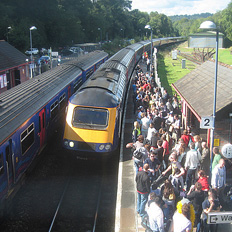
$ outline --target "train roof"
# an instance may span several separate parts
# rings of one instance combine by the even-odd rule
[[[70,100],[71,104],[84,105],[99,106],[99,102],[101,105],[101,107],[109,108],[114,107],[119,103],[122,96],[126,80],[126,67],[123,65],[115,61],[108,61],[102,65],[78,91]],[[98,100],[101,99],[101,102]],[[104,98],[108,98],[104,100]]]
[[[79,91],[73,96],[70,98],[70,102],[75,105],[81,106],[94,107],[112,108],[116,107],[119,103],[120,102],[118,98],[110,92],[103,88],[94,88],[88,87],[90,88],[83,89]]]
[[[70,100],[72,104],[87,106],[99,106],[99,99],[101,99],[101,104],[100,102],[101,107],[109,108],[114,107],[119,104],[122,98],[126,82],[127,67],[131,59],[134,55],[134,51],[126,48],[121,50],[113,56],[98,69]],[[96,91],[96,93],[93,92]]]
[[[79,64],[81,68],[88,66],[99,58],[99,61],[108,54],[104,52],[95,51],[87,55],[71,61],[64,64],[48,71],[29,80],[5,92],[0,95],[0,138],[1,142],[9,136],[21,125],[34,114],[43,107],[55,96],[69,83],[71,82],[77,77],[83,73],[79,67]],[[88,63],[84,66],[84,60]]]
[[[108,54],[106,52],[98,50],[91,52],[79,57],[77,58],[79,59],[71,60],[63,65],[73,65],[81,69],[81,70],[85,70],[92,66],[93,62],[99,59],[99,62],[104,56],[108,56]]]
[[[108,63],[111,61],[115,61],[125,66],[127,66],[131,59],[133,58],[134,54],[134,50],[133,50],[129,48],[125,48],[123,49],[118,52],[107,61],[104,65],[107,66],[107,62]]]

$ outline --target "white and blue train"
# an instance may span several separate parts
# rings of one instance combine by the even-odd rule
[[[108,59],[108,54],[102,51],[94,51],[75,60],[70,61],[59,66],[21,84],[5,92],[0,95],[0,202],[8,196],[14,189],[23,174],[27,170],[34,159],[42,150],[58,125],[59,119],[64,112],[69,99],[78,89],[95,71],[98,67]]]

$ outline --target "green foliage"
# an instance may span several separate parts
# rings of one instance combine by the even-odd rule
[[[232,65],[232,47],[228,49],[219,49],[218,56],[218,61],[226,64]]]
[[[74,44],[88,42],[98,42],[108,40],[112,41],[117,38],[120,40],[135,38],[136,41],[143,40],[148,31],[144,28],[146,24],[151,23],[155,37],[172,36],[176,36],[170,19],[166,16],[157,12],[149,14],[138,10],[130,11],[132,0],[126,0],[49,0],[49,2],[42,0],[10,0],[12,1],[2,0],[0,3],[0,39],[5,39],[9,38],[9,42],[14,46],[23,52],[29,48],[29,28],[36,25],[37,29],[32,32],[33,38],[33,47],[43,47],[55,49],[59,47],[70,46]],[[11,26],[11,30],[7,31],[8,26]]]
[[[174,95],[175,91],[171,86],[171,84],[175,83],[175,82],[189,73],[194,69],[195,69],[196,65],[190,61],[186,60],[186,68],[182,70],[182,59],[184,58],[178,55],[177,60],[173,60],[171,54],[171,50],[169,51],[165,50],[158,53],[158,75],[160,78],[163,87],[167,90],[169,94]],[[181,45],[174,49],[180,50],[184,47]]]
[[[218,27],[220,32],[221,32],[225,35],[224,38],[224,46],[229,48],[232,44],[232,1],[225,10],[216,13],[216,14],[213,15],[208,13],[203,14],[199,14],[191,16],[186,15],[182,16],[172,16],[168,17],[171,18],[174,23],[173,22],[174,30],[176,30],[180,36],[187,36],[190,34],[192,34],[200,31],[199,27],[202,22],[207,20],[215,22]]]
[[[207,18],[213,15],[214,14],[208,13],[200,13],[202,14],[187,15],[179,15],[169,16],[169,18],[173,21],[171,22],[179,21],[183,19],[194,20],[201,18]]]
[[[230,3],[226,9],[213,15],[207,13],[198,15],[188,16],[178,16],[167,17],[166,15],[155,12],[148,13],[137,10],[130,11],[132,0],[51,0],[47,1],[43,0],[1,0],[0,5],[0,39],[8,39],[11,44],[23,52],[29,48],[29,27],[36,26],[37,30],[33,31],[33,47],[43,47],[55,49],[59,47],[70,46],[74,44],[88,42],[98,42],[107,40],[122,39],[129,39],[133,38],[137,41],[147,39],[149,39],[150,35],[149,31],[145,29],[145,25],[150,24],[153,30],[153,38],[171,36],[187,36],[192,33],[199,31],[199,26],[202,21],[208,19],[215,21],[220,27],[220,31],[225,34],[225,46],[232,46],[232,3]],[[10,26],[11,30],[6,30]]]

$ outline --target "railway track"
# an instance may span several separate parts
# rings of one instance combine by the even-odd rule
[[[192,56],[185,53],[182,53],[179,55],[185,58],[190,61],[199,65],[201,65],[203,62],[196,59]]]
[[[27,176],[23,186],[9,204],[8,211],[1,220],[1,232],[34,231],[76,231],[80,232],[95,231],[107,232],[114,231],[114,224],[117,182],[117,173],[118,159],[116,153],[109,159],[93,159],[95,160],[80,159],[67,155],[61,147],[57,146],[56,137],[53,142],[47,146],[42,155],[42,157],[36,166]]]

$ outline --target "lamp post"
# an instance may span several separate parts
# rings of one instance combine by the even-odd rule
[[[124,29],[121,28],[120,30],[122,31],[122,37],[124,40]]]
[[[151,50],[150,54],[151,52],[150,65],[150,73],[151,75],[152,66],[152,62],[153,64],[152,59],[152,50],[153,46],[152,42],[152,29],[150,25],[146,25],[145,28],[146,29],[147,29],[151,30]]]
[[[101,28],[98,28],[98,29],[100,32],[100,46],[102,46],[102,32]]]
[[[210,143],[211,156],[210,161],[211,159],[210,166],[211,173],[212,171],[213,153],[214,137],[215,126],[216,108],[216,103],[217,85],[217,81],[218,63],[218,47],[219,33],[216,24],[210,21],[205,21],[200,25],[200,29],[207,29],[216,30],[216,49],[215,66],[215,71],[214,88],[214,93],[213,110],[213,122],[211,132],[211,145]]]
[[[9,44],[9,33],[12,28],[10,25],[7,29],[7,41]]]
[[[32,64],[34,66],[32,51],[32,30],[36,30],[37,28],[35,26],[31,26],[33,27],[30,27],[30,40],[31,54],[31,62],[30,66],[31,72],[31,79],[33,76],[33,71],[34,67],[32,69]]]

